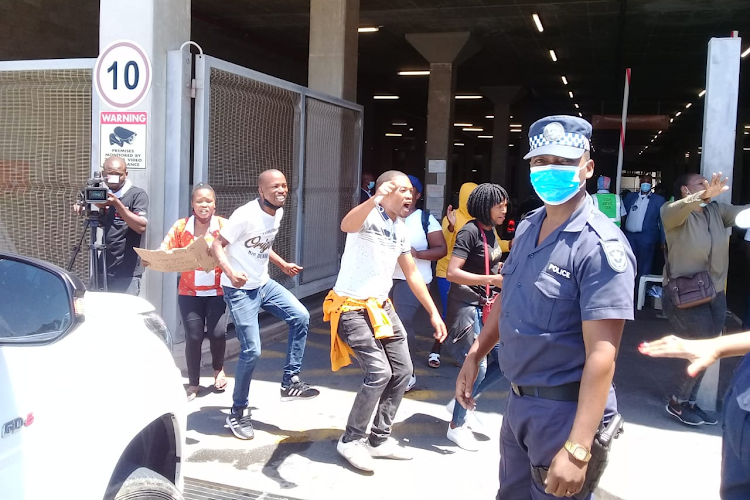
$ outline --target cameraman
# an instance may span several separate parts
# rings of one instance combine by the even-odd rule
[[[134,248],[142,248],[143,236],[147,226],[148,197],[144,190],[135,186],[127,178],[128,174],[126,161],[118,156],[111,156],[104,162],[103,177],[109,189],[107,201],[96,206],[103,212],[102,222],[106,247],[107,277],[107,291],[139,295],[143,267]],[[80,206],[75,210],[80,213]]]

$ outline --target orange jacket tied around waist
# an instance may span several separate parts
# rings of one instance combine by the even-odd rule
[[[374,335],[376,339],[388,338],[394,335],[392,324],[386,312],[383,307],[384,303],[374,298],[362,300],[339,296],[332,289],[325,299],[323,305],[324,321],[329,321],[331,325],[331,349],[330,354],[332,370],[337,371],[341,368],[351,364],[352,349],[339,337],[338,332],[339,321],[342,313],[366,309],[374,331]],[[390,303],[390,298],[386,302]]]

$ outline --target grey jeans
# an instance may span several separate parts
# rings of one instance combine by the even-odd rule
[[[664,312],[667,317],[677,336],[689,339],[702,339],[716,337],[720,335],[725,324],[727,307],[725,292],[718,292],[712,302],[686,309],[680,309],[675,307],[672,302],[669,286],[665,286],[662,303]],[[688,375],[685,368],[680,373],[672,396],[680,402],[686,402],[695,403],[704,372],[694,377]]]
[[[343,441],[348,442],[366,437],[370,419],[377,406],[369,440],[371,445],[377,446],[383,443],[391,434],[391,428],[398,408],[401,402],[413,370],[406,339],[406,333],[398,316],[390,304],[385,304],[385,310],[393,326],[394,336],[382,339],[375,339],[369,316],[365,310],[345,312],[341,316],[338,327],[338,334],[344,342],[351,347],[365,375],[363,383],[358,392],[348,419]]]

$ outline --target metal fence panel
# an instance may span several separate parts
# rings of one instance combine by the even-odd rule
[[[196,101],[194,182],[208,181],[217,192],[217,213],[227,216],[237,207],[257,197],[257,177],[264,169],[275,168],[286,174],[290,193],[281,227],[274,243],[274,251],[287,260],[294,260],[305,268],[298,279],[290,279],[271,265],[271,276],[301,297],[315,293],[331,286],[338,271],[344,240],[339,228],[340,220],[351,207],[358,191],[362,133],[362,110],[360,106],[317,93],[303,87],[207,56],[198,56],[195,77],[199,81]]]
[[[93,60],[73,60],[69,61],[30,61],[0,64],[0,249],[42,259],[63,267],[67,265],[73,247],[81,235],[83,221],[72,213],[71,207],[89,175],[91,168],[92,114],[92,74]],[[75,273],[85,281],[88,277],[88,252],[86,240],[74,267]]]

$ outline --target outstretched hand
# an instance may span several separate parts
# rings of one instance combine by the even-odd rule
[[[703,340],[686,340],[673,335],[669,335],[653,342],[644,342],[638,348],[641,353],[653,357],[659,357],[680,358],[689,360],[691,363],[688,367],[688,374],[693,377],[711,365],[718,359],[718,355],[712,344]]]
[[[728,176],[721,180],[722,172],[712,174],[710,183],[708,180],[703,180],[702,184],[704,188],[702,198],[707,201],[716,196],[728,190],[730,186],[727,186]]]
[[[453,208],[450,204],[447,208],[446,218],[451,226],[455,226],[457,219],[455,210]]]

